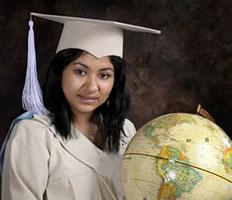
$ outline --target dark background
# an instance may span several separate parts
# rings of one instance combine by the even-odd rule
[[[162,35],[125,32],[124,58],[127,65],[127,74],[132,97],[131,111],[129,117],[138,128],[153,118],[166,113],[175,112],[186,112],[195,113],[197,104],[201,104],[214,118],[218,124],[231,138],[232,134],[231,112],[232,107],[232,0],[117,0],[36,0],[0,0],[0,103],[0,144],[2,144],[10,124],[11,120],[23,112],[21,104],[21,97],[26,69],[28,23],[30,11],[47,14],[67,15],[92,18],[113,20],[162,30]],[[61,31],[62,25],[34,17],[34,25],[37,55],[37,67],[41,84],[43,84],[47,67],[55,52]]]

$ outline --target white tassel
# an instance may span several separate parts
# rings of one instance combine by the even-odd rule
[[[27,66],[26,77],[23,91],[22,100],[22,105],[25,110],[34,112],[35,113],[40,114],[44,114],[48,113],[48,112],[44,106],[43,103],[42,93],[38,79],[36,65],[36,59],[35,46],[34,39],[33,22],[31,19],[29,22],[29,28],[30,26],[28,37],[28,49]]]

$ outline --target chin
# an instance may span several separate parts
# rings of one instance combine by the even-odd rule
[[[94,110],[98,107],[96,106],[84,106],[78,109],[76,109],[78,112],[83,113],[87,113],[85,114],[90,113],[94,112]]]

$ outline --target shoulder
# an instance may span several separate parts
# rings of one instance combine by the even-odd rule
[[[123,127],[124,133],[123,135],[123,133],[121,134],[120,143],[120,153],[122,156],[124,152],[131,139],[132,139],[136,132],[135,126],[134,125],[130,120],[126,119],[125,119]]]
[[[125,119],[123,128],[125,133],[126,137],[131,138],[135,135],[136,131],[136,129],[134,125],[129,119]]]
[[[27,130],[31,130],[35,131],[43,129],[48,129],[48,128],[52,129],[53,127],[50,117],[46,115],[36,115],[29,119],[24,119],[18,122],[15,126],[13,130],[22,130],[20,129]]]
[[[26,143],[34,141],[34,139],[38,139],[35,141],[42,141],[44,142],[52,135],[47,133],[51,133],[55,131],[53,126],[51,125],[51,121],[49,117],[46,115],[35,115],[33,118],[29,119],[24,119],[18,122],[14,127],[11,133],[10,142],[15,142],[20,141],[20,143]]]

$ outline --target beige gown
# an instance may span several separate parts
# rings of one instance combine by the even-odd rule
[[[72,126],[72,133],[75,137],[70,140],[64,140],[58,135],[53,125],[51,125],[50,118],[45,115],[36,115],[33,119],[20,121],[14,128],[6,149],[3,169],[2,186],[2,200],[120,200],[124,199],[120,178],[120,169],[123,153],[128,143],[135,133],[135,127],[129,120],[125,120],[124,129],[127,137],[122,137],[119,154],[110,154],[100,150],[95,145],[76,129]]]

